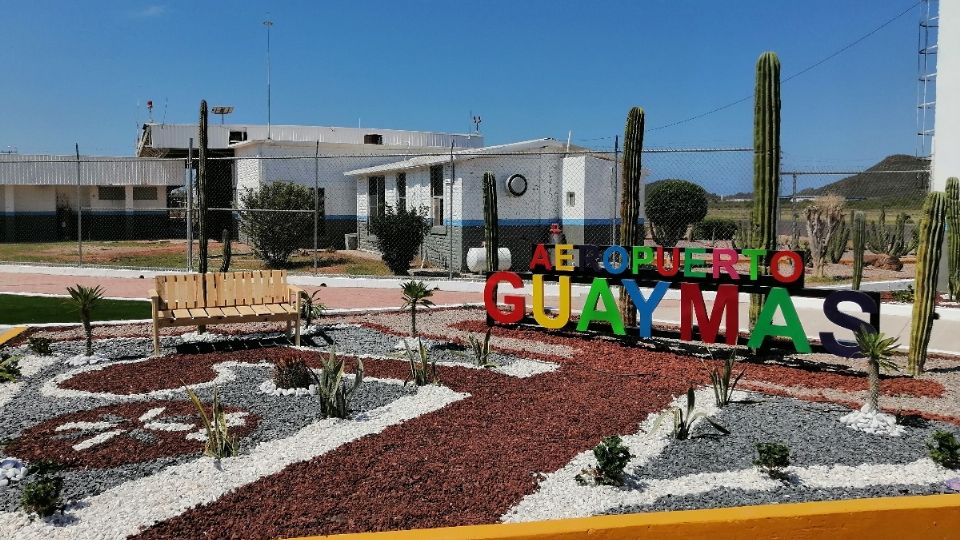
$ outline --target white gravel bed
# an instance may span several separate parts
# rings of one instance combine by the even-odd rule
[[[0,460],[0,489],[4,489],[13,482],[21,482],[26,475],[28,468],[22,461],[12,458],[4,458]]]
[[[84,354],[80,354],[69,357],[64,360],[64,364],[74,367],[97,364],[111,361],[108,357],[95,353],[92,355],[88,356]]]
[[[86,498],[67,508],[66,515],[31,521],[23,512],[0,512],[0,537],[22,540],[100,540],[106,538],[123,538],[161,521],[174,517],[193,507],[214,501],[232,490],[278,472],[292,464],[313,459],[361,437],[381,432],[388,427],[437,410],[469,396],[444,387],[431,385],[419,388],[416,394],[406,395],[355,420],[326,419],[313,422],[290,437],[261,443],[246,454],[217,461],[203,458],[167,468],[151,476],[126,482],[97,495]]]
[[[878,434],[890,436],[901,436],[905,431],[904,427],[896,424],[896,416],[872,409],[869,405],[864,405],[860,410],[852,412],[842,417],[838,420],[848,428],[873,434]]]
[[[59,359],[54,356],[42,356],[28,355],[18,357],[18,364],[21,374],[20,379],[28,378],[35,375],[43,369],[57,362]],[[21,389],[25,386],[23,382],[16,382],[0,383],[0,414],[2,414],[5,405],[17,395]]]

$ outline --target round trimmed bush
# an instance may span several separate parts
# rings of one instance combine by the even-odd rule
[[[685,237],[688,227],[703,220],[707,214],[708,202],[705,190],[692,182],[678,179],[667,179],[647,185],[645,205],[646,217],[650,221],[653,238],[661,246],[672,247]]]

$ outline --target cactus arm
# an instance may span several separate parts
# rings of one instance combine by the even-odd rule
[[[920,241],[917,256],[915,283],[915,296],[912,315],[910,341],[908,356],[908,370],[913,376],[923,372],[933,323],[939,265],[943,241],[947,201],[945,192],[932,192],[927,195],[923,208],[919,229]]]

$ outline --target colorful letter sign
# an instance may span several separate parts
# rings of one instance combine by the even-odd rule
[[[575,327],[578,332],[599,329],[621,335],[635,331],[642,338],[651,338],[654,313],[671,287],[679,289],[680,339],[691,341],[697,336],[702,342],[736,344],[740,334],[740,293],[762,293],[766,299],[747,343],[750,348],[760,348],[768,337],[791,341],[796,352],[809,353],[811,347],[791,295],[824,297],[822,310],[826,320],[851,333],[864,327],[871,331],[878,331],[879,303],[868,293],[846,290],[824,291],[803,288],[803,257],[795,251],[737,250],[725,248],[638,246],[549,245],[537,244],[529,265],[533,292],[532,321],[543,328],[557,330],[572,326],[571,289],[574,283],[589,284],[584,306]],[[510,307],[503,311],[492,294],[499,286],[508,285],[516,289],[523,289],[523,279],[519,273],[500,271],[488,275],[484,298],[487,313],[492,321],[507,324],[528,320],[524,296],[506,293],[501,300]],[[828,352],[842,356],[856,356],[859,350],[848,338],[844,344],[831,332],[819,332],[820,342]],[[636,329],[627,329],[612,287],[622,286],[638,315]],[[557,283],[559,306],[556,313],[548,312],[545,303],[545,287],[548,282]],[[838,309],[843,302],[854,304],[869,319],[865,320]],[[714,291],[710,310],[705,299],[705,291]],[[760,275],[762,266],[770,266],[770,275]]]

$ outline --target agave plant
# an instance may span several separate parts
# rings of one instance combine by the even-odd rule
[[[430,360],[427,349],[419,338],[418,341],[418,348],[416,352],[405,343],[407,357],[409,361],[410,377],[405,383],[412,380],[418,386],[423,386],[429,384],[440,384],[440,380],[438,374],[436,366],[436,360]]]
[[[344,381],[345,362],[337,356],[336,350],[331,350],[327,355],[322,364],[321,374],[318,376],[314,373],[313,377],[317,385],[318,395],[321,400],[321,412],[325,418],[346,418],[349,413],[348,399],[356,391],[363,381],[364,370],[362,361],[358,358],[353,384],[348,386]]]
[[[695,412],[695,394],[694,390],[691,386],[687,392],[687,406],[685,411],[680,407],[676,407],[672,410],[664,413],[658,417],[650,431],[651,433],[655,433],[663,421],[667,418],[672,416],[674,422],[673,426],[672,435],[675,439],[682,440],[686,440],[690,438],[692,428],[694,423],[701,418],[707,422],[717,430],[723,434],[729,434],[729,430],[724,427],[713,420],[703,412]]]
[[[899,371],[898,367],[889,359],[898,347],[898,341],[896,337],[889,337],[879,332],[871,332],[866,326],[862,326],[860,331],[856,333],[856,340],[861,352],[867,359],[867,370],[869,381],[869,397],[868,404],[871,411],[879,411],[879,377],[881,369]]]
[[[18,357],[12,357],[5,354],[0,354],[0,383],[10,382],[14,382],[21,374],[18,363],[19,359]]]
[[[489,359],[490,349],[489,345],[492,329],[488,329],[482,341],[472,335],[468,335],[468,340],[472,354],[472,358],[476,366],[486,368],[497,367],[497,364]]]
[[[310,295],[303,293],[301,303],[301,313],[300,315],[304,322],[304,327],[307,328],[311,326],[313,320],[320,317],[326,308],[326,306],[319,302],[319,296],[321,291],[319,289]]]
[[[717,407],[721,407],[725,406],[731,402],[733,393],[739,381],[745,373],[745,369],[741,371],[734,379],[733,376],[733,368],[736,361],[736,351],[734,350],[728,358],[724,360],[724,364],[722,370],[715,368],[711,371],[710,377],[715,397],[715,402]]]
[[[202,403],[196,393],[191,388],[186,387],[187,393],[198,412],[206,433],[206,438],[204,454],[218,460],[236,455],[238,449],[236,437],[231,437],[223,407],[220,402],[218,388],[214,387],[210,414],[208,415]]]
[[[401,284],[403,304],[400,309],[410,308],[411,318],[411,336],[416,337],[418,336],[416,325],[416,314],[419,306],[430,307],[435,304],[429,299],[438,288],[436,287],[430,288],[424,282],[412,280]]]
[[[103,298],[103,290],[99,285],[95,287],[86,287],[78,284],[73,287],[68,287],[67,290],[70,296],[75,309],[78,311],[86,338],[86,343],[85,356],[93,356],[92,333],[92,311],[100,302]]]

